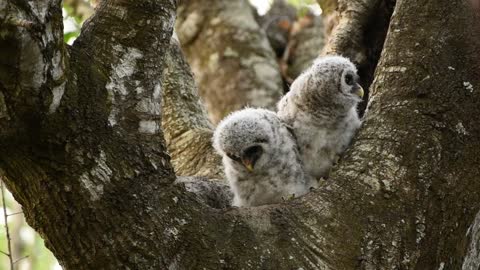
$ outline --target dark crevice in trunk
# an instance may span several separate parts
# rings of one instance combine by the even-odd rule
[[[369,96],[369,88],[373,81],[376,68],[382,52],[385,40],[389,27],[392,14],[397,0],[385,0],[378,3],[379,7],[375,9],[376,11],[372,16],[365,27],[365,31],[362,35],[363,37],[364,47],[366,50],[367,61],[365,61],[358,66],[358,73],[361,78],[361,84],[365,91],[364,100],[359,106],[358,109],[361,117],[363,115],[367,107]]]

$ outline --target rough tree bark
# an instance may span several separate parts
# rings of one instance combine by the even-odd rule
[[[172,164],[177,175],[190,176],[203,176],[213,178],[221,178],[223,174],[220,157],[213,148],[212,143],[213,128],[211,124],[208,120],[206,111],[199,98],[193,75],[182,53],[178,40],[174,37],[171,41],[167,51],[166,60],[166,65],[163,75],[162,125],[168,150],[172,158]]]
[[[272,109],[283,93],[281,76],[274,54],[265,34],[256,22],[251,8],[247,0],[239,0],[223,1],[219,0],[209,1],[207,6],[204,1],[190,0],[183,0],[179,6],[177,26],[176,28],[180,41],[191,66],[199,87],[199,91],[206,107],[212,123],[216,124],[229,113],[249,105],[255,107],[266,107]]]
[[[477,64],[480,51],[477,20],[467,2],[458,1],[431,1],[422,4],[411,1],[398,1],[393,16],[373,86],[366,120],[355,144],[333,178],[343,180],[338,184],[347,190],[356,190],[350,200],[360,204],[359,213],[367,224],[362,231],[362,266],[366,269],[399,267],[409,269],[459,269],[461,265],[467,228],[479,206],[479,192],[468,192],[480,189],[478,181],[480,160],[475,153],[479,146],[479,128],[469,116],[478,112],[479,92],[473,90],[479,87],[478,70],[471,68]],[[363,188],[354,187],[360,182]]]
[[[160,221],[164,216],[153,208],[157,205],[168,205],[163,200],[172,200],[173,192],[166,196],[161,195],[175,178],[166,153],[160,127],[160,79],[166,50],[174,23],[175,1],[103,1],[92,19],[85,24],[80,37],[73,47],[67,50],[63,42],[62,15],[59,1],[3,1],[0,12],[2,35],[0,44],[2,113],[0,119],[0,167],[9,188],[23,207],[27,221],[45,238],[47,245],[66,269],[113,269],[123,267],[147,269],[165,264],[166,256],[151,251],[174,236],[163,235]]]
[[[373,85],[366,121],[355,142],[330,177],[318,190],[285,204],[239,209],[219,209],[204,204],[200,198],[180,184],[174,184],[175,177],[166,152],[161,128],[160,99],[162,90],[168,86],[164,77],[176,1],[103,1],[72,48],[65,48],[62,41],[60,1],[28,2],[13,0],[1,6],[0,13],[0,173],[4,175],[9,188],[23,207],[28,222],[43,235],[48,246],[66,269],[327,269],[459,269],[462,265],[475,266],[479,225],[473,220],[480,207],[479,181],[480,156],[475,152],[480,146],[480,129],[474,116],[480,114],[480,77],[477,69],[480,52],[477,21],[466,1],[441,0],[424,2],[402,0],[397,2]]]

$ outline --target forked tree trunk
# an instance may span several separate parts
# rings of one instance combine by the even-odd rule
[[[480,114],[479,38],[477,26],[478,19],[465,1],[438,0],[425,2],[402,0],[397,2],[374,81],[365,122],[355,141],[329,179],[318,190],[288,203],[251,208],[220,209],[204,204],[202,199],[177,183],[167,154],[161,126],[161,92],[168,87],[166,58],[174,21],[175,1],[103,1],[72,48],[64,46],[62,38],[60,1],[42,1],[28,2],[11,0],[0,8],[0,172],[17,200],[22,204],[27,220],[45,239],[48,246],[66,269],[335,269],[458,269],[463,265],[475,267],[479,226],[474,217],[479,210],[480,130],[475,116]]]

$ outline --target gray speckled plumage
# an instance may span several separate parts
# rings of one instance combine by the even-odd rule
[[[304,172],[293,136],[287,128],[280,120],[274,112],[262,109],[247,108],[233,113],[226,117],[218,126],[215,131],[213,141],[214,147],[223,158],[225,173],[234,194],[233,206],[256,206],[265,204],[278,203],[293,196],[298,197],[308,192],[311,185],[310,178]],[[254,163],[253,170],[247,169],[242,159],[252,148],[257,149],[261,147],[260,154]]]
[[[352,138],[361,124],[356,108],[363,95],[363,89],[359,86],[356,67],[346,58],[339,56],[328,56],[320,58],[293,82],[290,90],[278,103],[278,115],[281,120],[293,129],[304,165],[307,173],[316,178],[327,177],[330,169],[338,157],[348,146]]]

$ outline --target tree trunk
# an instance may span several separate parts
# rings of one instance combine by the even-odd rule
[[[151,252],[174,236],[164,235],[160,220],[166,217],[155,208],[173,201],[174,193],[167,189],[175,179],[164,145],[160,124],[161,75],[175,15],[175,3],[164,1],[103,1],[93,18],[84,26],[80,37],[68,53],[63,42],[62,15],[59,1],[9,1],[3,6],[2,15],[1,65],[0,70],[1,77],[0,88],[6,107],[0,122],[0,167],[10,190],[23,207],[27,221],[45,238],[47,245],[66,269],[115,269],[127,267],[145,269],[159,267],[169,261],[166,254]]]
[[[476,91],[480,84],[480,77],[476,68],[480,51],[478,20],[468,3],[461,1],[430,1],[426,3],[405,0],[397,2],[375,77],[365,121],[354,145],[332,177],[344,191],[351,194],[347,198],[349,209],[355,209],[363,224],[361,242],[361,267],[367,269],[460,269],[465,252],[466,232],[479,208],[479,168],[480,160],[476,151],[480,145],[480,129],[471,115],[479,112],[480,92]]]
[[[287,203],[249,208],[222,208],[227,204],[210,204],[190,185],[175,177],[167,152],[161,126],[161,91],[171,91],[169,95],[183,95],[166,76],[186,78],[186,89],[194,89],[188,71],[179,75],[182,60],[172,65],[175,50],[170,43],[176,1],[102,1],[93,17],[85,24],[79,37],[71,48],[63,45],[60,1],[41,1],[29,2],[10,0],[0,10],[0,172],[17,200],[21,203],[28,223],[44,237],[48,246],[66,269],[393,269],[456,269],[478,265],[477,250],[479,198],[480,156],[476,153],[480,146],[480,129],[474,116],[480,114],[480,77],[477,69],[480,52],[478,20],[467,2],[442,0],[423,2],[403,0],[397,2],[374,81],[365,122],[355,141],[326,182],[315,191]],[[201,117],[202,110],[190,91],[179,112],[165,112],[172,119],[200,118],[198,127],[187,122],[185,130],[209,130],[208,122]],[[191,181],[208,187],[216,183],[194,177]],[[223,192],[221,188],[211,188],[210,195]],[[192,116],[179,116],[183,110]],[[205,166],[219,166],[214,163],[205,162]],[[171,129],[165,133],[175,139]]]
[[[247,0],[235,0],[225,1],[217,0],[209,1],[207,6],[204,1],[189,0],[182,1],[178,11],[177,31],[180,41],[191,66],[199,87],[200,95],[204,102],[211,121],[215,124],[230,112],[240,109],[246,106],[274,108],[277,102],[283,93],[281,75],[272,49],[264,33],[256,22],[250,6]]]

